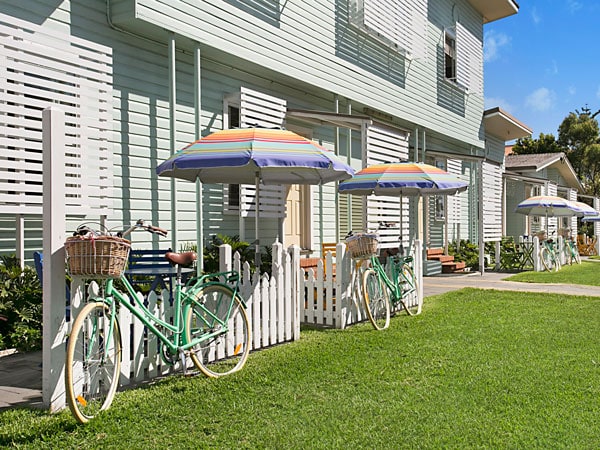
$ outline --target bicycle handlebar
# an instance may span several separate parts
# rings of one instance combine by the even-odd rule
[[[100,228],[95,229],[88,226],[89,223],[85,223],[79,226],[73,234],[75,236],[79,235],[82,236],[109,236],[114,234],[119,237],[124,237],[128,235],[133,231],[137,229],[142,229],[151,233],[166,237],[168,233],[168,231],[162,228],[149,224],[145,224],[143,219],[139,219],[136,223],[132,225],[127,229],[121,232],[115,232],[108,229],[103,224],[94,224]]]

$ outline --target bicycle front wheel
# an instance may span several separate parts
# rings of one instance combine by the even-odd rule
[[[376,330],[382,330],[388,328],[390,321],[390,307],[387,289],[381,281],[375,270],[368,268],[363,274],[363,296],[366,312],[369,320]]]
[[[121,352],[120,331],[116,317],[113,321],[109,306],[102,302],[94,302],[86,305],[78,315],[74,323],[68,341],[66,359],[65,382],[66,397],[70,409],[75,418],[81,423],[85,423],[96,416],[100,411],[108,409],[112,402],[118,386],[121,361]]]
[[[245,365],[250,349],[250,327],[245,308],[237,295],[228,287],[224,285],[211,285],[200,289],[195,293],[193,305],[188,309],[185,322],[186,327],[185,334],[187,344],[199,340],[190,350],[190,356],[196,367],[207,376],[215,378],[230,374],[239,370]]]
[[[550,272],[553,269],[554,265],[554,260],[553,256],[550,251],[547,247],[542,247],[540,251],[540,257],[542,264],[546,270]]]
[[[413,270],[408,264],[403,264],[401,273],[402,291],[402,303],[404,308],[408,315],[417,315],[421,313],[422,307],[422,298],[418,282]],[[411,299],[405,298],[411,294]]]

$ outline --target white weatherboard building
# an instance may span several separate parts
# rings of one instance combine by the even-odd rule
[[[155,168],[173,152],[198,137],[222,128],[255,126],[286,127],[332,148],[357,169],[375,162],[415,160],[433,163],[467,180],[471,187],[459,196],[425,200],[382,197],[367,198],[337,195],[335,185],[266,187],[261,195],[259,236],[265,245],[279,237],[285,246],[298,243],[305,254],[319,255],[322,242],[338,242],[349,230],[376,229],[381,221],[391,225],[383,241],[394,247],[400,234],[408,240],[421,235],[426,248],[441,247],[458,237],[481,243],[501,238],[503,142],[529,133],[501,109],[483,113],[483,25],[516,14],[519,6],[512,0],[315,0],[311,1],[211,0],[201,2],[145,0],[0,1],[0,21],[0,253],[15,253],[26,261],[41,247],[41,111],[52,104],[66,111],[66,207],[70,231],[81,221],[107,217],[109,225],[127,224],[141,217],[171,231],[173,249],[195,240],[200,216],[205,237],[220,233],[254,241],[254,186],[204,185],[201,217],[197,209],[195,184],[156,177]],[[159,241],[141,243],[158,249]],[[399,230],[400,207],[403,221]]]

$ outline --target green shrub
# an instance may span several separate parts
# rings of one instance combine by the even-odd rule
[[[238,235],[230,236],[218,234],[213,236],[204,248],[203,254],[204,272],[209,273],[219,272],[219,247],[224,244],[230,245],[234,255],[237,251],[240,255],[242,263],[248,262],[253,272],[255,269],[255,247],[246,241],[241,241]],[[270,272],[271,267],[272,255],[271,247],[266,246],[261,253],[261,273]],[[197,244],[189,242],[182,245],[181,251],[197,251]]]
[[[1,256],[0,261],[0,314],[5,320],[0,320],[0,349],[11,348],[16,348],[20,351],[29,351],[42,348],[42,287],[35,271],[32,267],[26,266],[22,270],[19,261],[15,256]]]
[[[455,241],[449,243],[448,248],[448,254],[455,257],[455,261],[465,262],[466,266],[474,270],[479,270],[479,250],[476,244],[472,243],[468,240],[460,240],[457,250],[457,242]]]

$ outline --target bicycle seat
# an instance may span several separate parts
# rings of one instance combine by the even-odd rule
[[[177,265],[186,266],[192,264],[197,258],[196,252],[184,252],[180,253],[172,252],[165,253],[165,258],[173,265]]]

